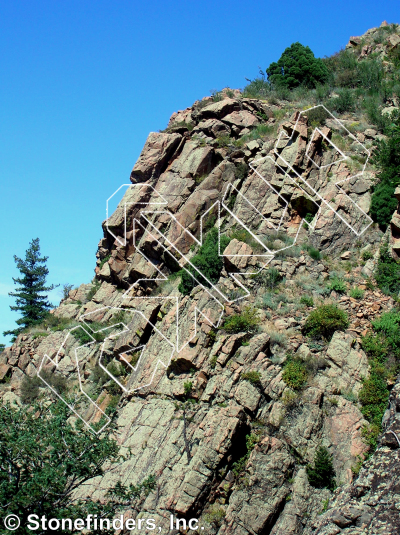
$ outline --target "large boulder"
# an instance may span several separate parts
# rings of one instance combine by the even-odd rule
[[[167,133],[163,133],[151,132],[148,137],[138,160],[132,170],[130,179],[132,183],[144,182],[151,179],[156,179],[163,170],[177,148],[182,138],[180,134],[175,133],[171,134]]]

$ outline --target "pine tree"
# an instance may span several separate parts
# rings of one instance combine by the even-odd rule
[[[19,278],[13,278],[14,284],[20,285],[14,292],[10,292],[9,295],[16,298],[16,306],[10,306],[11,310],[21,312],[23,316],[16,321],[19,327],[13,330],[7,331],[3,333],[4,336],[13,335],[12,342],[25,329],[43,321],[52,305],[47,300],[47,296],[46,292],[53,290],[57,285],[46,286],[46,278],[49,272],[46,266],[47,257],[40,257],[40,249],[39,238],[35,238],[30,244],[26,251],[24,260],[14,255],[14,259],[22,276]]]
[[[332,491],[336,488],[335,477],[335,471],[333,466],[332,457],[326,447],[320,446],[316,452],[314,460],[314,467],[308,465],[306,469],[309,481],[311,485],[317,488],[327,488]]]
[[[278,62],[273,62],[266,70],[268,77],[268,81],[274,85],[281,86],[292,89],[301,85],[311,88],[315,87],[319,84],[323,84],[327,82],[329,75],[328,69],[320,58],[315,58],[314,54],[308,46],[303,46],[300,42],[294,43],[283,52]]]

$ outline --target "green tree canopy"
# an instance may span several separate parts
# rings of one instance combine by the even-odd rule
[[[301,43],[297,42],[285,49],[278,62],[273,62],[266,70],[268,77],[268,81],[274,85],[281,86],[292,89],[300,85],[303,85],[312,88],[319,84],[325,83],[328,79],[329,75],[328,69],[320,58],[315,58],[314,54],[308,46],[303,46]]]
[[[16,533],[23,535],[32,533],[27,527],[29,515],[44,516],[48,519],[84,519],[90,514],[103,518],[113,519],[114,515],[131,506],[140,496],[148,494],[155,486],[155,476],[150,476],[136,486],[130,484],[128,488],[119,482],[108,492],[106,501],[101,502],[90,496],[79,498],[75,496],[76,489],[96,477],[103,475],[105,463],[112,464],[122,460],[118,453],[119,449],[116,441],[108,436],[99,438],[87,431],[79,421],[74,426],[70,420],[71,413],[64,403],[59,402],[46,408],[40,406],[19,408],[8,405],[0,406],[0,506],[3,519],[12,513],[20,518],[21,524]],[[100,529],[91,531],[91,533],[113,534],[115,530]],[[10,533],[0,525],[0,534]],[[68,533],[78,534],[82,531],[74,529]],[[34,533],[43,534],[48,532],[40,529]]]
[[[10,292],[9,295],[16,298],[16,306],[10,306],[11,310],[17,311],[22,313],[22,317],[16,321],[18,328],[3,333],[3,336],[12,335],[14,340],[24,329],[43,321],[52,305],[48,302],[46,293],[54,289],[55,285],[46,286],[46,279],[49,272],[46,263],[48,257],[40,257],[40,250],[39,237],[30,242],[29,248],[26,251],[24,260],[14,255],[14,259],[22,276],[18,278],[13,278],[14,283],[20,286],[14,292]]]
[[[196,277],[197,281],[207,287],[210,287],[210,281],[213,285],[218,282],[223,266],[223,258],[219,254],[218,229],[214,227],[210,230],[205,239],[203,244],[199,249],[198,253],[191,259],[191,263],[199,270],[200,274],[190,266],[187,268],[188,272],[182,269],[182,275],[181,282],[179,286],[179,291],[187,296],[198,283],[190,274],[191,272]],[[221,254],[230,242],[230,238],[226,236],[221,236],[220,244]]]
[[[386,128],[385,133],[388,139],[383,139],[374,143],[376,147],[371,158],[371,162],[376,166],[378,170],[377,177],[378,181],[375,186],[371,201],[370,215],[380,226],[383,230],[386,229],[397,206],[397,201],[394,196],[394,192],[397,186],[400,185],[400,113],[396,112],[391,114],[390,123]]]
[[[320,446],[315,453],[314,462],[314,468],[309,464],[306,468],[309,481],[311,485],[317,488],[327,488],[332,491],[334,490],[336,485],[335,478],[336,474],[333,466],[332,457],[326,447]]]

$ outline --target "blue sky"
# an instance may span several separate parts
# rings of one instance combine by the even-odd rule
[[[39,237],[43,254],[48,255],[49,282],[79,284],[92,280],[97,244],[102,235],[101,224],[105,217],[105,201],[121,184],[126,182],[149,132],[165,128],[171,114],[222,87],[243,88],[246,78],[256,77],[259,65],[264,69],[295,41],[310,46],[316,56],[330,55],[346,45],[350,35],[359,35],[384,21],[400,22],[398,1],[377,2],[369,0],[347,2],[293,1],[280,2],[208,0],[200,2],[174,1],[67,1],[38,1],[0,0],[0,176],[1,206],[0,333],[13,327],[18,315],[8,310],[13,301],[7,294],[13,288],[12,277],[18,276],[12,255],[22,256],[33,238]],[[58,291],[53,291],[52,300],[56,305],[60,298]],[[0,342],[8,343],[9,339],[0,335]]]

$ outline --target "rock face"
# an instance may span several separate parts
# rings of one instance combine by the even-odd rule
[[[368,165],[361,177],[353,171],[349,156],[362,156],[377,134],[371,127],[344,142],[345,160],[331,141],[344,129],[332,115],[315,131],[307,114],[291,106],[242,97],[239,92],[225,89],[220,100],[209,97],[173,114],[165,131],[150,134],[131,174],[131,183],[114,213],[103,225],[104,235],[98,246],[95,280],[71,291],[52,314],[51,322],[19,336],[0,356],[0,395],[3,402],[22,404],[23,378],[35,376],[43,362],[49,372],[63,375],[71,389],[82,384],[88,394],[79,405],[79,416],[92,426],[113,406],[117,408],[116,438],[123,454],[130,450],[135,454],[76,493],[102,500],[115,480],[136,484],[154,473],[158,486],[132,514],[150,515],[167,527],[171,513],[187,519],[197,517],[208,533],[250,535],[393,533],[398,532],[398,476],[399,427],[397,419],[399,383],[393,389],[380,445],[355,478],[355,465],[367,455],[368,447],[363,438],[364,419],[357,396],[371,370],[361,344],[375,317],[395,306],[393,300],[365,283],[373,273],[382,233],[373,225],[356,238],[366,224],[374,173]],[[187,296],[179,292],[180,270],[198,254],[203,239],[215,224],[230,241],[222,252],[221,272],[212,290],[195,282]],[[335,303],[350,317],[348,330],[335,332],[330,340],[304,337],[302,328],[310,312],[322,303]],[[306,469],[322,444],[332,455],[338,488],[335,492],[310,486]],[[303,362],[307,378],[301,387],[291,385],[283,370],[292,357]],[[362,290],[359,300],[337,293],[326,284],[333,275],[343,277],[347,292],[353,285]],[[393,252],[399,256],[400,215],[394,214],[391,226]],[[243,320],[236,329],[224,326],[225,319]],[[348,47],[360,47],[361,38],[352,37]],[[268,263],[269,275],[258,267]],[[100,361],[110,373],[98,371]],[[360,55],[371,54],[364,44]],[[192,404],[185,405],[189,390]],[[353,120],[343,116],[343,125]]]
[[[400,45],[400,38],[398,25],[392,25],[392,31],[390,32],[386,31],[388,26],[387,22],[383,21],[379,28],[371,28],[362,36],[357,36],[351,37],[346,47],[346,49],[357,53],[360,60],[374,53],[379,58],[384,60],[392,51],[397,50]]]
[[[373,456],[364,464],[356,481],[343,489],[338,489],[330,506],[329,511],[322,515],[304,532],[317,535],[336,535],[341,533],[352,535],[363,533],[372,533],[378,535],[398,533],[400,526],[398,496],[400,485],[399,469],[400,465],[400,442],[398,434],[400,430],[399,410],[400,406],[400,384],[398,380],[392,391],[389,402],[389,407],[384,416],[384,431],[378,448]]]

